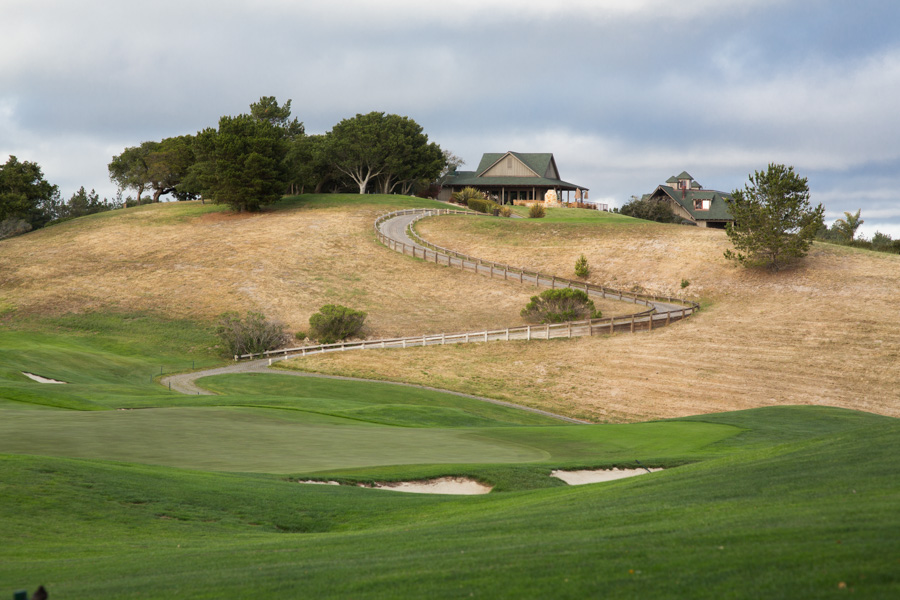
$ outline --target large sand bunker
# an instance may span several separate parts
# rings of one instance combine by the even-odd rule
[[[460,477],[443,477],[437,479],[420,481],[398,482],[389,482],[369,484],[358,484],[359,487],[364,487],[412,493],[459,495],[476,495],[490,493],[492,487],[472,479]],[[298,483],[333,485],[340,485],[335,481],[326,481],[304,480]]]
[[[581,470],[569,471],[555,470],[551,472],[551,476],[558,478],[570,485],[580,485],[592,483],[611,481],[645,474],[649,471],[652,472],[663,470],[660,468],[656,468],[642,469],[616,469],[594,470]]]
[[[27,372],[22,372],[22,374],[36,382],[48,384],[65,384],[68,382],[60,381],[56,380]]]

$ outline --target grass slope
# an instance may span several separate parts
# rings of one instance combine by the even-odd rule
[[[359,357],[333,355],[310,357],[294,362],[296,369],[422,383],[474,394],[514,401],[589,420],[615,422],[667,418],[767,406],[805,404],[838,406],[900,417],[900,314],[894,307],[900,283],[900,256],[816,244],[806,260],[792,269],[776,273],[737,268],[721,256],[729,244],[723,231],[651,223],[590,211],[576,211],[568,221],[446,218],[421,221],[417,228],[429,241],[464,252],[571,277],[576,258],[583,253],[592,267],[591,281],[613,287],[687,296],[702,302],[706,310],[688,320],[647,334],[559,340],[551,344],[488,344],[465,348],[420,348],[408,350],[398,362],[393,355],[372,353]]]
[[[851,591],[862,597],[890,597],[898,592],[900,459],[894,451],[900,430],[892,419],[806,408],[789,415],[794,423],[810,422],[776,438],[779,443],[758,448],[757,441],[727,456],[631,480],[573,488],[564,487],[469,498],[426,497],[363,489],[304,486],[261,476],[188,472],[167,468],[21,456],[4,457],[0,513],[8,542],[0,551],[0,588],[34,586],[38,580],[65,597],[167,597],[177,593],[209,598],[280,594],[331,597],[589,597],[839,597]],[[714,417],[728,425],[776,430],[782,408]]]

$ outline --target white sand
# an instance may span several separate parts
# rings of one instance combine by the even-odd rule
[[[443,494],[454,495],[476,495],[489,493],[493,488],[472,479],[454,477],[445,477],[437,479],[424,481],[375,483],[374,488],[413,493]]]
[[[568,471],[557,470],[551,472],[551,476],[558,478],[570,485],[578,485],[609,481],[646,474],[648,470],[639,469],[584,470]],[[650,472],[661,471],[661,468],[650,468]]]
[[[30,373],[26,372],[22,372],[22,374],[31,379],[35,381],[40,383],[51,384],[66,384],[67,382],[55,380]]]
[[[328,481],[306,480],[302,480],[297,483],[307,484],[328,485],[340,485],[340,483],[336,481]]]

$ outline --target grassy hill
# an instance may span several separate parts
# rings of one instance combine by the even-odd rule
[[[547,220],[490,220],[444,217],[422,221],[417,230],[432,242],[472,254],[571,277],[575,260],[583,252],[592,267],[591,281],[615,287],[686,296],[699,301],[707,308],[693,318],[650,334],[559,340],[549,344],[495,344],[470,348],[420,348],[406,352],[400,362],[391,354],[368,354],[363,358],[333,355],[296,360],[297,369],[435,384],[439,387],[516,401],[583,418],[606,421],[631,421],[778,405],[806,404],[840,406],[900,417],[900,312],[894,308],[900,284],[900,256],[816,243],[807,259],[791,270],[773,273],[734,267],[721,256],[729,244],[723,231],[657,224],[587,211],[561,210],[562,215],[551,210]]]
[[[299,361],[292,366],[420,381],[601,419],[647,422],[581,426],[467,397],[407,386],[272,374],[232,374],[200,380],[215,396],[187,396],[159,386],[159,374],[221,364],[209,319],[225,309],[262,309],[295,325],[327,298],[371,311],[372,332],[386,334],[513,324],[530,289],[414,261],[381,248],[370,233],[373,215],[413,199],[326,196],[289,199],[265,214],[247,217],[196,204],[161,205],[97,215],[0,243],[0,534],[0,594],[44,584],[55,598],[412,597],[559,598],[892,597],[900,593],[900,458],[896,395],[897,318],[877,320],[897,273],[897,262],[845,248],[817,249],[803,268],[777,277],[737,270],[708,257],[723,244],[718,232],[644,224],[612,215],[552,212],[544,222],[444,219],[422,223],[421,232],[442,244],[568,276],[578,254],[585,251],[600,283],[680,288],[680,278],[708,308],[696,317],[653,333],[571,340],[363,352]],[[493,493],[477,497],[427,496],[356,487],[357,483],[423,479],[463,475],[494,486]],[[621,481],[570,487],[549,475],[554,468],[634,467],[636,461],[666,470]],[[829,308],[854,281],[842,306],[859,320],[841,339]],[[65,385],[35,383],[23,371],[65,381]],[[343,482],[341,487],[297,483],[309,478]],[[801,296],[818,308],[811,317],[798,306]],[[833,404],[869,410],[776,404]],[[770,403],[759,399],[777,389],[787,390]],[[831,373],[814,400],[815,381]],[[843,374],[857,370],[857,388]]]

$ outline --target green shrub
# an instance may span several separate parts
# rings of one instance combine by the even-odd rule
[[[586,258],[582,253],[575,263],[575,273],[577,277],[582,278],[588,278],[590,271],[590,267]]]
[[[470,210],[488,214],[497,214],[500,209],[500,205],[491,200],[485,199],[472,198],[468,200],[467,205]]]
[[[484,200],[485,198],[484,194],[480,191],[471,187],[467,187],[452,194],[452,201],[462,205],[467,206],[470,199]]]
[[[543,323],[558,323],[589,318],[598,318],[602,316],[600,311],[595,309],[593,302],[584,291],[570,288],[546,290],[538,296],[533,296],[531,300],[521,312],[521,316],[530,322]]]
[[[683,289],[689,286],[690,285],[690,281],[688,280],[683,278],[681,281],[681,288]]]
[[[312,315],[309,320],[310,326],[310,335],[316,337],[321,344],[329,344],[358,335],[362,329],[367,314],[341,305],[333,305],[329,304],[321,307],[318,312]]]
[[[248,311],[243,319],[238,312],[226,312],[219,317],[216,333],[224,345],[224,352],[226,356],[231,356],[262,352],[275,349],[285,343],[287,337],[284,325],[277,321],[268,320],[263,314]]]
[[[528,217],[531,218],[544,218],[546,215],[546,211],[542,203],[535,203],[530,207]]]
[[[619,211],[621,214],[641,219],[665,223],[678,223],[683,220],[673,213],[673,209],[667,202],[647,199],[641,199],[633,198],[632,200],[623,205]]]

